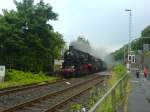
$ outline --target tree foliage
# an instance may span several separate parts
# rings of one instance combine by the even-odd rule
[[[63,37],[60,33],[56,32],[54,32],[53,28],[49,23],[48,25],[48,21],[53,20],[57,20],[58,14],[52,11],[52,7],[48,4],[45,4],[42,0],[38,3],[34,5],[34,0],[23,0],[20,2],[14,0],[14,4],[16,5],[16,11],[12,10],[8,11],[7,9],[3,9],[3,13],[0,17],[0,52],[1,56],[0,60],[0,64],[3,64],[10,68],[11,67],[12,68],[31,71],[36,72],[43,70],[43,71],[52,70],[54,58],[58,58],[60,56],[60,52],[64,45],[64,42]]]
[[[141,33],[141,37],[136,39],[131,42],[131,46],[132,52],[133,50],[136,54],[138,51],[139,50],[143,50],[143,44],[150,44],[150,26],[147,26]],[[117,50],[113,53],[112,53],[114,57],[116,60],[123,59],[124,57],[124,48],[125,50],[125,56],[127,56],[128,50],[127,52],[128,46],[129,45],[126,45],[124,46],[118,50]]]
[[[142,37],[150,37],[150,26],[147,26],[142,32],[142,34],[141,32]]]

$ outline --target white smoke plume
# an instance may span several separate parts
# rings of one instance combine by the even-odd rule
[[[75,49],[80,50],[84,52],[88,53],[97,58],[101,59],[107,63],[107,65],[113,65],[114,61],[113,56],[110,55],[108,51],[107,53],[107,50],[104,48],[95,48],[90,45],[88,41],[88,43],[83,41],[79,41],[75,40],[76,41],[72,41],[70,44],[71,47],[72,45]]]
[[[70,44],[71,47],[72,45],[75,49],[80,50],[87,53],[91,54],[92,49],[91,46],[86,43],[82,41],[72,41]]]
[[[114,61],[115,62],[113,57],[106,49],[101,47],[102,48],[93,48],[92,51],[92,55],[103,60],[107,65],[108,68],[110,68],[114,65]]]

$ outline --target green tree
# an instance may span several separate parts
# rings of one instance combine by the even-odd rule
[[[135,51],[133,52],[138,53],[138,50],[143,50],[143,44],[150,44],[150,26],[147,26],[141,33],[141,37],[136,39],[131,42],[131,47],[132,51]],[[126,45],[124,46],[118,50],[117,50],[113,53],[112,53],[114,57],[116,60],[123,59],[124,57],[124,48],[126,48],[127,49],[128,45]],[[126,53],[125,55],[127,56],[127,52],[128,52],[126,49],[125,53]]]
[[[110,54],[114,57],[115,60],[119,60],[124,58],[124,52],[126,53],[125,56],[127,56],[128,48],[127,50],[127,45],[124,46],[118,50],[117,50],[114,52]],[[125,50],[126,51],[124,51],[124,50]]]
[[[141,36],[142,36],[141,41],[142,44],[150,44],[150,26],[148,26],[142,31]]]
[[[142,31],[141,36],[144,37],[150,37],[150,26],[148,26]]]
[[[57,20],[58,14],[52,11],[52,7],[48,4],[45,4],[42,0],[38,3],[34,5],[34,0],[24,0],[20,2],[14,1],[17,10],[16,11],[12,10],[9,11],[6,9],[3,10],[3,15],[0,15],[0,47],[1,55],[0,64],[3,64],[10,68],[33,71],[34,72],[38,72],[42,70],[45,71],[52,70],[53,68],[53,64],[54,58],[58,58],[60,56],[60,52],[64,45],[64,42],[63,37],[60,33],[56,32],[54,32],[53,27],[49,24],[47,23],[51,20]]]

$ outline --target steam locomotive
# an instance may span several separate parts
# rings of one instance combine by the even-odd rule
[[[90,54],[76,49],[72,46],[71,47],[70,45],[69,50],[67,50],[64,54],[64,61],[62,65],[62,68],[60,74],[63,77],[74,77],[81,76],[81,75],[94,73],[104,70],[106,70],[106,63],[100,59],[97,58],[91,55]]]

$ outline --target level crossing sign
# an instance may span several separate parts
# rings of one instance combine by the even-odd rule
[[[135,55],[134,54],[130,55],[129,53],[128,58],[128,62],[135,63],[136,62],[135,58]]]

